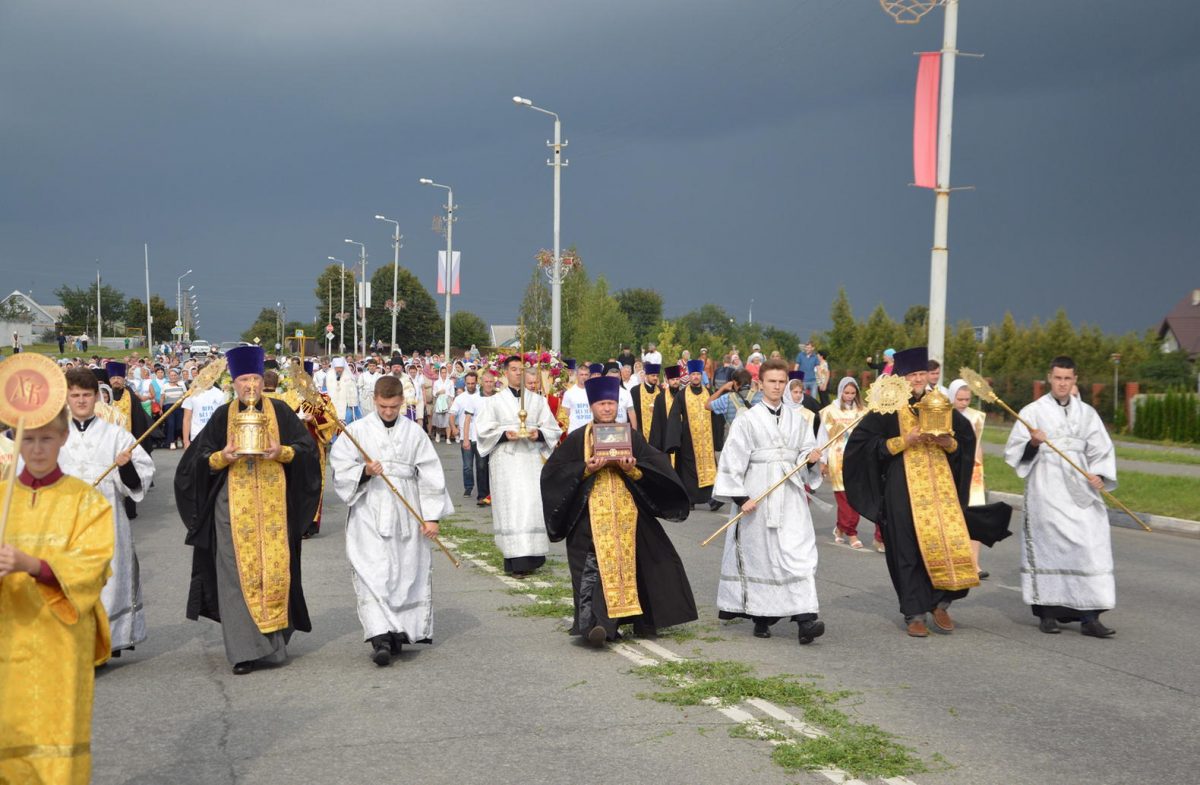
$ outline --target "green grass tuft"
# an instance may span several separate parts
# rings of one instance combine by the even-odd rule
[[[828,736],[811,739],[805,738],[776,746],[772,753],[772,760],[783,768],[791,770],[810,770],[822,768],[838,768],[857,778],[870,777],[888,778],[928,772],[929,768],[911,749],[897,743],[896,738],[873,725],[853,724],[846,727],[832,730]]]

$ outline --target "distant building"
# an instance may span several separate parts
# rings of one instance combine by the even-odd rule
[[[10,314],[9,318],[0,318],[0,345],[9,346],[14,332],[19,334],[23,343],[28,344],[40,341],[43,337],[54,334],[65,316],[67,308],[60,306],[46,306],[38,304],[28,295],[17,290],[0,300],[0,313]],[[13,312],[23,312],[28,318],[12,318]]]
[[[489,329],[490,345],[498,349],[517,349],[520,343],[517,325],[490,325]]]
[[[1171,310],[1161,323],[1159,330],[1162,352],[1184,351],[1192,360],[1200,358],[1200,287],[1193,290]]]

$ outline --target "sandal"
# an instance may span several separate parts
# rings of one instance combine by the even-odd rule
[[[846,540],[842,537],[840,529],[835,526],[832,532],[834,539],[835,543],[839,544],[843,544]]]
[[[853,549],[863,549],[863,544],[859,538],[855,536],[852,536],[849,541],[850,547]]]
[[[885,544],[881,541],[875,542],[875,550],[880,553],[885,553],[886,551]]]

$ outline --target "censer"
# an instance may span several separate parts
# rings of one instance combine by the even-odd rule
[[[265,455],[268,450],[268,419],[266,414],[255,407],[259,397],[258,387],[251,387],[247,402],[247,408],[233,415],[234,440],[237,447],[237,454],[243,456],[258,456]]]
[[[951,401],[936,387],[926,393],[916,405],[921,433],[933,436],[953,435],[952,419],[954,410]]]

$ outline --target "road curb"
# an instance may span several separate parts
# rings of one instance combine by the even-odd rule
[[[1140,517],[1155,532],[1196,539],[1200,539],[1200,521],[1196,521],[1144,513],[1140,513]],[[1016,510],[1023,510],[1024,497],[1020,494],[992,491],[987,491],[989,501],[1001,501],[1009,504]],[[1125,513],[1121,511],[1108,509],[1110,525],[1123,528],[1140,529],[1137,523]]]

